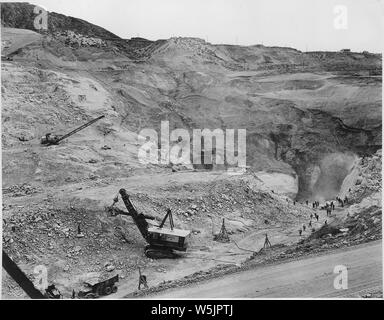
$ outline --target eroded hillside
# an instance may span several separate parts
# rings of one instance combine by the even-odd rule
[[[373,155],[381,146],[381,55],[367,53],[313,52],[304,53],[294,49],[277,47],[214,45],[196,38],[175,38],[153,42],[138,38],[127,40],[121,39],[97,27],[59,15],[53,15],[51,30],[45,34],[35,33],[29,25],[20,24],[19,16],[25,11],[2,5],[2,52],[11,60],[2,59],[2,100],[3,216],[6,227],[5,247],[16,261],[29,273],[35,264],[48,264],[52,270],[50,280],[56,282],[68,294],[90,272],[105,272],[105,267],[111,265],[123,276],[126,293],[135,289],[137,267],[141,266],[151,273],[152,284],[171,280],[224,263],[240,263],[250,254],[234,245],[213,243],[212,233],[220,228],[222,218],[226,218],[231,235],[242,248],[257,252],[263,244],[266,231],[273,243],[294,243],[299,239],[298,228],[308,220],[313,208],[292,201],[332,199],[341,192],[348,194],[351,185],[344,180],[353,173],[362,155]],[[171,165],[146,165],[139,162],[137,134],[144,128],[160,129],[161,121],[169,121],[171,129],[247,129],[247,174],[233,175],[224,170],[190,170],[174,173]],[[193,230],[192,251],[179,261],[151,261],[143,255],[144,241],[130,219],[108,217],[105,210],[121,187],[127,188],[139,210],[154,215],[159,222],[169,207],[175,212],[175,225]],[[40,137],[49,132],[63,134],[102,114],[107,117],[56,146],[40,146]],[[16,286],[6,279],[6,295],[21,296]],[[79,223],[86,236],[83,240],[76,238],[76,232]],[[322,219],[315,227],[322,227]]]

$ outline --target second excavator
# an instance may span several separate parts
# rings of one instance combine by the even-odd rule
[[[131,216],[141,234],[148,244],[145,249],[146,256],[152,259],[162,259],[166,258],[170,259],[175,258],[178,256],[174,251],[187,251],[188,239],[191,233],[191,230],[183,230],[174,228],[174,225],[172,213],[170,208],[161,223],[157,226],[150,227],[146,219],[153,219],[153,217],[147,216],[141,213],[138,213],[130,200],[128,195],[125,189],[121,189],[116,197],[114,198],[112,206],[108,207],[107,210],[111,216],[116,216],[120,215]],[[119,200],[119,193],[121,197],[128,211],[126,212],[114,206]],[[168,219],[170,224],[170,229],[163,227]]]
[[[62,141],[82,130],[83,130],[94,123],[106,117],[103,115],[99,117],[92,120],[85,124],[66,134],[62,136],[58,135],[54,135],[50,133],[48,133],[41,138],[41,144],[49,146],[53,145],[57,145]]]

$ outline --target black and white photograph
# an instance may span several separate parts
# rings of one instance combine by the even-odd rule
[[[102,1],[80,0],[31,0],[27,2],[1,1],[1,209],[2,259],[1,300],[142,300],[149,303],[147,313],[155,316],[236,317],[235,300],[383,300],[382,201],[382,64],[384,0],[116,0]],[[168,302],[206,300],[190,307]],[[207,302],[213,299],[226,299],[226,303]]]

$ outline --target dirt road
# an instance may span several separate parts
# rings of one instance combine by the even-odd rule
[[[300,297],[307,298],[357,297],[365,292],[382,290],[382,245],[379,241],[333,252],[329,254],[286,263],[258,268],[212,280],[185,288],[166,291],[152,297],[157,299],[168,298],[292,298]],[[345,265],[348,269],[348,290],[336,290],[333,283],[337,275],[333,272],[336,265]]]

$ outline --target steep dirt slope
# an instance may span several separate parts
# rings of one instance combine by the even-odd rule
[[[15,60],[29,61],[29,68],[37,68],[41,74],[49,74],[49,70],[55,70],[63,80],[67,74],[75,80],[79,78],[102,87],[100,94],[111,97],[104,104],[105,110],[120,119],[117,123],[125,130],[137,132],[144,128],[160,129],[160,120],[169,120],[171,127],[193,129],[200,128],[247,129],[247,164],[257,170],[282,172],[299,178],[299,193],[301,197],[317,196],[313,188],[321,173],[321,165],[324,159],[335,154],[369,152],[377,150],[381,143],[381,76],[368,77],[356,75],[347,70],[333,73],[324,70],[313,73],[288,71],[278,76],[280,63],[272,64],[276,69],[261,72],[257,63],[253,66],[255,71],[234,71],[227,66],[235,61],[226,51],[197,39],[171,39],[153,51],[150,58],[144,63],[137,63],[126,57],[124,52],[115,47],[99,48],[90,46],[78,48],[69,47],[52,37],[47,37],[43,44],[30,45],[15,56]],[[72,99],[79,105],[79,99],[88,99],[90,104],[97,89],[92,92],[89,85],[78,85],[78,91],[70,93]],[[294,50],[281,48],[278,56],[275,48],[262,48],[281,63],[289,53],[293,64],[299,53]],[[362,72],[366,72],[375,60],[378,68],[381,60],[370,58],[360,60]],[[260,48],[255,46],[255,57],[259,54]],[[4,91],[8,81],[4,77]],[[341,175],[338,181],[342,181],[345,176]],[[341,186],[337,183],[332,190]],[[340,75],[343,71],[350,75]],[[56,125],[63,125],[58,120]]]
[[[42,41],[42,36],[37,33],[29,30],[12,28],[7,28],[5,33],[4,28],[1,28],[1,34],[2,48],[1,46],[3,56],[8,56],[12,53],[16,52],[20,49],[30,44],[35,42]]]
[[[49,32],[55,32],[67,30],[80,31],[83,35],[101,38],[104,39],[120,39],[119,37],[108,31],[100,27],[83,20],[76,18],[67,16],[53,12],[49,12],[48,27]],[[24,2],[15,2],[13,3],[1,3],[1,25],[4,27],[24,29],[35,31],[34,23],[36,15],[34,12],[35,5]]]

